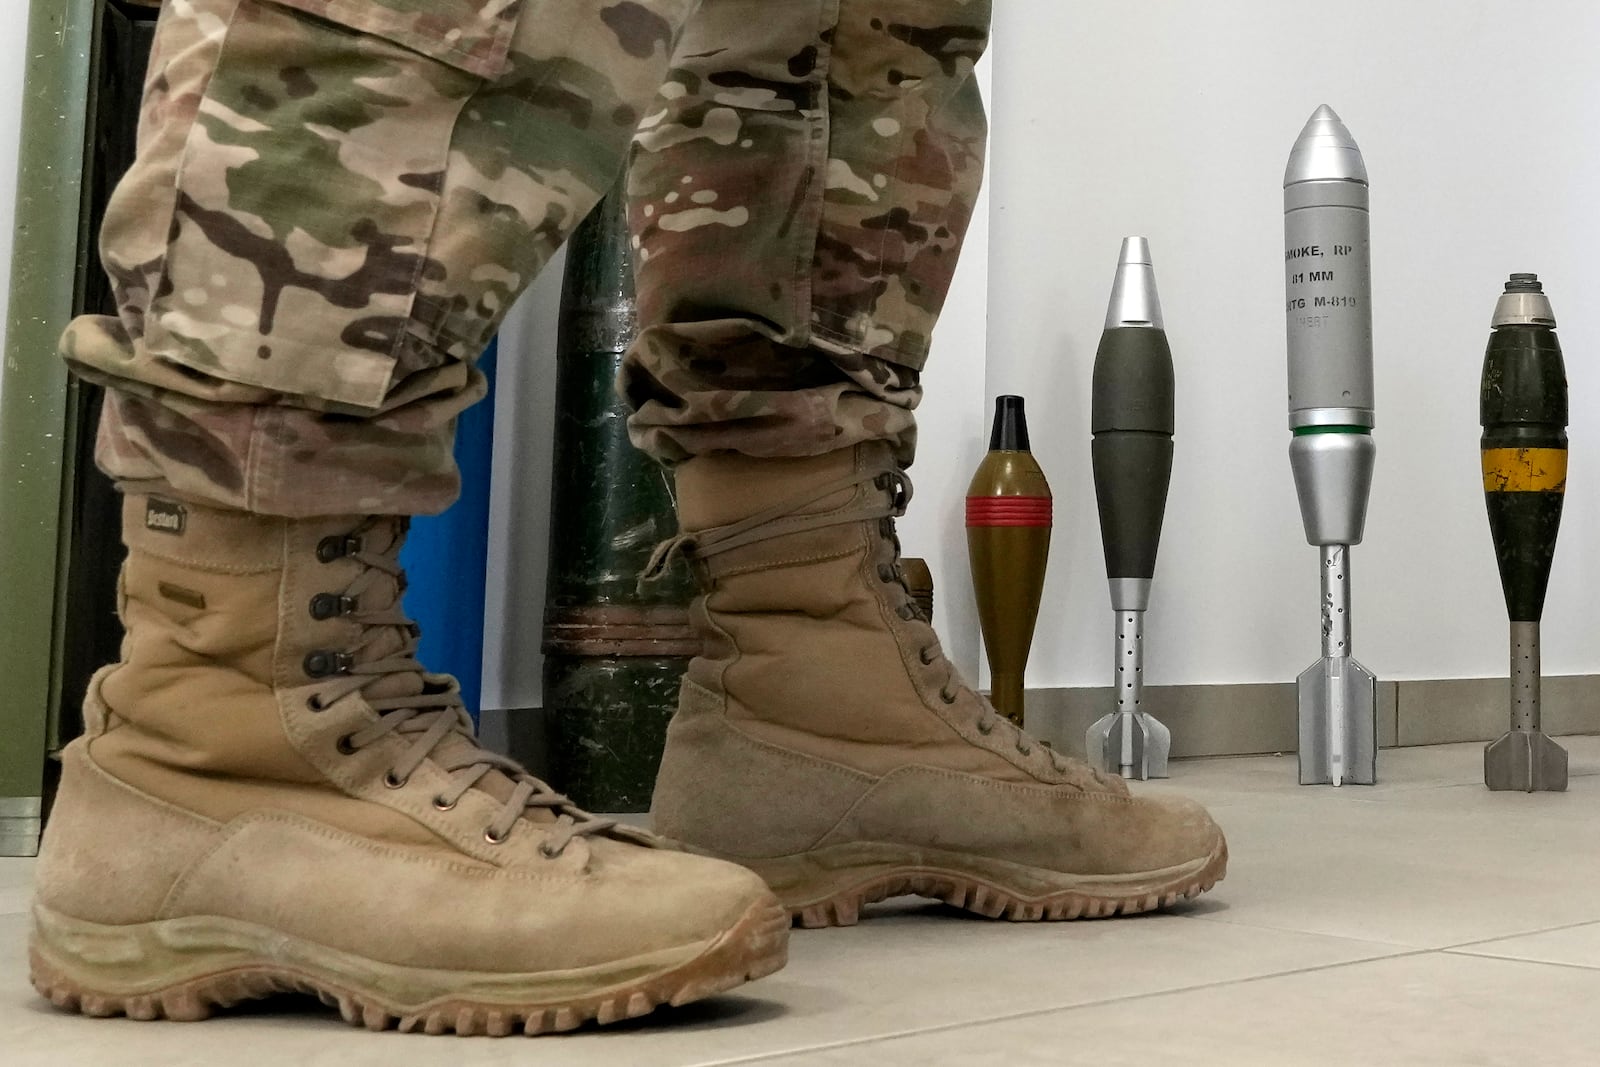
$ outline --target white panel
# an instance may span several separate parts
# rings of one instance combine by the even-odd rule
[[[542,656],[540,652],[548,546],[554,412],[556,326],[565,256],[560,252],[509,312],[500,335],[493,455],[482,705],[487,709],[516,709],[542,706]]]
[[[1600,92],[1593,79],[1592,45],[1600,36],[1600,7],[1586,0],[1525,4],[1351,0],[1332,6],[1241,0],[1200,4],[1166,0],[1013,0],[998,7],[990,316],[991,383],[1029,395],[1036,447],[1059,501],[1052,568],[1028,683],[1034,686],[1103,684],[1111,638],[1088,455],[1088,382],[1120,238],[1135,233],[1149,236],[1178,375],[1177,453],[1149,627],[1148,679],[1154,684],[1289,680],[1318,653],[1317,553],[1304,542],[1286,456],[1281,177],[1289,147],[1307,116],[1324,101],[1340,112],[1364,150],[1371,177],[1379,461],[1365,543],[1354,552],[1356,654],[1385,679],[1491,675],[1505,670],[1505,620],[1477,472],[1477,381],[1493,303],[1508,272],[1534,270],[1549,282],[1571,374],[1574,454],[1566,518],[1546,612],[1545,669],[1558,674],[1600,670],[1589,603],[1600,583],[1594,552],[1600,477],[1590,424],[1600,418],[1600,377],[1591,372],[1600,324],[1590,310],[1600,218],[1592,198],[1600,183]]]

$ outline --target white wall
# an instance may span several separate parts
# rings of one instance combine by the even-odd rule
[[[1507,272],[1533,270],[1548,282],[1568,360],[1573,413],[1571,490],[1546,613],[1545,670],[1555,673],[1600,671],[1589,602],[1600,589],[1600,563],[1591,554],[1600,497],[1600,377],[1592,369],[1600,341],[1592,250],[1599,241],[1600,85],[1594,80],[1593,47],[1600,38],[1600,6],[1586,0],[1510,5],[1473,0],[1347,0],[1335,5],[1288,5],[1270,0],[1194,3],[1177,0],[1011,0],[998,6],[989,341],[991,388],[1024,392],[1035,415],[1035,445],[1058,494],[1056,544],[1029,684],[1102,684],[1111,649],[1088,454],[1088,383],[1119,242],[1126,233],[1149,236],[1178,373],[1177,455],[1150,621],[1148,674],[1153,683],[1288,680],[1318,654],[1317,558],[1304,541],[1287,461],[1280,179],[1291,142],[1317,104],[1331,103],[1361,143],[1371,176],[1378,465],[1365,543],[1354,552],[1354,650],[1382,678],[1485,676],[1505,671],[1505,624],[1477,468],[1476,390],[1489,317]]]

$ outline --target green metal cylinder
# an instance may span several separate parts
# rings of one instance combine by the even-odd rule
[[[682,673],[698,647],[689,625],[687,606],[695,590],[683,567],[641,590],[638,581],[655,545],[677,533],[670,472],[632,447],[626,429],[627,411],[613,387],[623,356],[638,330],[631,259],[623,196],[615,191],[593,211],[569,241],[558,340],[552,517],[544,638],[544,695],[552,784],[591,810],[626,812],[647,811]]]
[[[30,9],[9,307],[0,390],[0,600],[12,625],[0,645],[0,675],[6,679],[6,698],[0,710],[0,855],[30,855],[35,851],[42,812],[49,711],[58,697],[56,672],[58,571],[63,546],[62,496],[67,425],[66,366],[52,355],[72,312],[87,254],[81,200],[96,5],[90,0],[35,0]]]
[[[93,672],[119,658],[123,630],[115,610],[118,578],[125,552],[121,540],[121,498],[110,479],[96,468],[94,456],[104,389],[75,378],[69,382],[64,507],[68,523],[63,584],[59,596],[61,623],[55,670],[60,680],[50,745],[53,751],[82,732],[81,707]],[[113,190],[134,161],[142,89],[153,43],[158,7],[122,0],[104,0],[100,11],[90,114],[89,147],[83,192],[85,239],[97,236]],[[97,256],[89,256],[79,283],[75,314],[118,314],[117,299]]]

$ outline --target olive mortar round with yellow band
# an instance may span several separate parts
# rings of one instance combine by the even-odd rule
[[[1497,304],[1482,371],[1480,405],[1482,473],[1487,509],[1510,625],[1510,730],[1485,748],[1484,781],[1491,790],[1564,791],[1567,786],[1567,753],[1541,731],[1539,628],[1560,522],[1566,484],[1568,395],[1564,364],[1552,309],[1536,274],[1512,274]]]

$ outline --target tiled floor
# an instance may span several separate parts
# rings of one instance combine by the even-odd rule
[[[912,901],[886,903],[856,929],[795,932],[789,968],[735,994],[609,1029],[533,1040],[436,1038],[355,1031],[313,1002],[285,999],[195,1025],[88,1020],[60,1015],[31,994],[22,965],[30,862],[0,859],[0,1065],[417,1065],[536,1064],[662,1066],[698,1064],[1046,1065],[1436,1065],[1600,1062],[1594,1007],[1600,997],[1600,738],[1571,738],[1573,786],[1565,795],[1489,794],[1481,785],[1480,745],[1386,751],[1378,788],[1299,788],[1292,756],[1176,764],[1173,781],[1148,788],[1181,790],[1208,803],[1230,835],[1234,863],[1228,880],[1201,901],[1168,915],[1072,924],[1011,926]]]

